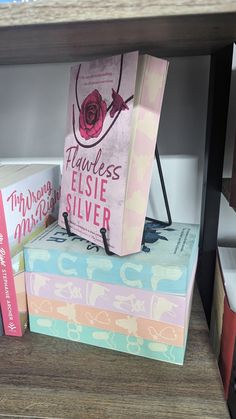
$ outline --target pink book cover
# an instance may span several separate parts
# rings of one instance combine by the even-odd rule
[[[102,247],[103,243],[100,229],[105,228],[109,247],[111,251],[119,255],[123,255],[140,251],[148,198],[155,147],[161,107],[168,65],[167,61],[148,56],[139,57],[139,52],[134,52],[83,62],[71,68],[70,78],[67,133],[65,141],[62,183],[62,194],[59,213],[59,225],[65,227],[63,213],[68,212],[68,220],[70,231]]]
[[[26,296],[24,280],[24,270],[23,261],[21,257],[24,244],[57,218],[60,195],[60,165],[33,165],[23,166],[12,167],[12,175],[10,172],[6,177],[2,176],[0,180],[0,300],[4,329],[6,335],[15,336],[22,336],[27,324],[27,311]],[[19,258],[19,267],[15,267],[17,258]]]

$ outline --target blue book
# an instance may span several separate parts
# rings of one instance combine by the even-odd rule
[[[189,282],[198,251],[199,231],[199,226],[195,224],[174,223],[169,227],[164,228],[158,222],[146,221],[144,230],[142,252],[122,257],[115,255],[107,256],[104,249],[78,236],[68,237],[66,230],[60,227],[55,223],[27,244],[24,249],[26,271],[81,278],[153,291],[182,295],[186,295]]]

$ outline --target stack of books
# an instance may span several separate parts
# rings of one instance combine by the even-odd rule
[[[27,305],[31,331],[63,338],[182,365],[184,361],[198,253],[199,225],[175,223],[167,227],[164,223],[146,218],[148,199],[154,158],[157,153],[156,143],[168,68],[168,61],[134,52],[79,63],[71,68],[69,92],[68,115],[60,197],[58,193],[60,172],[59,166],[45,170],[45,166],[35,172],[32,165],[22,171],[26,173],[20,185],[17,172],[9,183],[10,189],[2,190],[2,202],[0,212],[6,214],[0,230],[4,233],[0,238],[3,251],[0,261],[2,266],[0,277],[1,305],[5,332],[10,335],[22,335],[27,323]],[[5,168],[3,179],[6,179],[9,168]],[[57,221],[44,230],[47,224],[51,224],[54,217]],[[25,284],[27,295],[26,305]]]
[[[199,229],[197,225],[174,223],[171,227],[163,228],[153,221],[146,221],[144,240],[146,239],[144,250],[137,254],[121,257],[115,255],[107,256],[103,249],[77,236],[68,237],[67,233],[55,223],[25,246],[26,282],[30,327],[31,331],[72,340],[177,364],[183,364],[185,352],[198,251],[198,243]]]

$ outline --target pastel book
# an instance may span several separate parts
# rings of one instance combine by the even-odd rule
[[[22,336],[27,326],[27,308],[24,273],[23,245],[57,219],[58,213],[60,194],[60,185],[61,177],[59,165],[39,164],[27,165],[8,165],[0,166],[0,303],[2,311],[2,316],[5,334],[15,336]]]
[[[72,232],[100,246],[104,246],[103,239],[100,230],[105,229],[109,249],[116,254],[122,256],[140,251],[149,193],[155,149],[168,66],[168,61],[147,55],[141,55],[137,51],[124,54],[102,58],[87,62],[82,62],[72,67],[70,75],[67,134],[65,140],[62,182],[62,194],[59,213],[59,226],[65,227],[64,213],[68,213],[68,224]]]
[[[221,340],[220,344],[219,367],[224,387],[225,398],[228,399],[229,390],[231,373],[232,368],[236,333],[236,280],[235,282],[236,274],[236,248],[219,247],[219,257],[223,280],[225,292],[223,318]]]
[[[110,336],[115,339],[113,349],[132,353],[132,343],[140,348],[137,354],[182,365],[184,360],[198,251],[198,226],[174,223],[172,228],[154,228],[155,238],[146,243],[141,253],[121,258],[115,255],[108,257],[102,248],[76,236],[68,237],[64,230],[55,224],[27,244],[24,248],[26,268],[26,282],[30,324],[31,331],[48,334],[70,339],[72,335],[66,333],[67,328],[81,328],[82,332],[80,342],[106,347],[106,339],[100,339],[95,336]],[[173,283],[183,280],[184,275],[186,283],[184,290],[175,292],[178,287],[173,287]],[[162,265],[158,265],[158,253],[167,255]],[[148,281],[149,274],[148,269],[154,274],[155,278],[159,277],[159,281]],[[168,264],[167,249],[169,253],[169,266]]]

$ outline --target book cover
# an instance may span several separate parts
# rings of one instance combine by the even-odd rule
[[[23,246],[27,241],[35,236],[54,220],[57,219],[60,194],[60,165],[11,165],[12,171],[9,172],[10,166],[0,169],[0,299],[5,335],[21,336],[23,334],[27,323],[27,310],[24,279],[24,273]]]
[[[119,255],[124,255],[140,251],[147,206],[157,134],[168,66],[168,61],[145,55],[140,57],[137,51],[120,55],[102,58],[88,62],[83,62],[71,68],[69,95],[67,135],[65,141],[62,183],[62,194],[59,213],[59,226],[65,227],[63,212],[68,213],[68,222],[72,232],[98,245],[104,247],[100,229],[105,227],[108,244],[111,251]]]
[[[163,293],[157,300],[153,307],[149,292],[143,291],[139,299],[135,299],[134,295],[138,290],[124,286],[117,287],[120,295],[113,295],[114,306],[110,300],[112,293],[108,291],[110,286],[114,293],[114,286],[90,281],[80,280],[74,277],[67,277],[34,273],[26,273],[27,296],[29,311],[30,331],[35,332],[120,351],[182,365],[184,361],[191,309],[197,258],[197,253],[192,271],[187,294],[184,300],[184,313],[181,323],[181,327],[175,325],[179,323],[179,319],[175,319],[176,306],[165,305],[164,299],[169,296]],[[124,291],[130,296],[133,303],[132,307],[128,306],[124,309],[115,303],[119,302],[128,303],[130,299],[122,298]],[[148,298],[144,299],[146,293]],[[171,314],[174,318],[170,320]]]
[[[173,294],[186,295],[193,266],[198,250],[199,226],[195,224],[173,223],[171,227],[163,228],[156,222],[146,221],[144,232],[144,239],[143,250],[138,253],[122,257],[115,255],[107,256],[104,249],[78,236],[69,237],[64,229],[60,227],[55,223],[44,232],[25,245],[24,252],[26,271],[81,278],[100,282],[126,286],[151,291]]]

